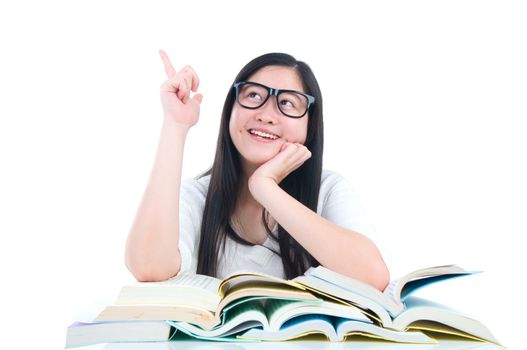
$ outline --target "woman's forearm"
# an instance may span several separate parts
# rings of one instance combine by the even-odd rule
[[[181,260],[178,247],[179,243],[179,202],[184,146],[189,127],[182,125],[165,121],[163,125],[155,160],[149,180],[127,240],[125,257],[127,267],[139,281],[151,281],[164,280],[177,274],[180,270]]]
[[[260,184],[256,192],[259,194],[257,199],[277,222],[283,227],[315,258],[324,266],[342,274],[364,281],[383,291],[389,281],[389,272],[378,249],[372,241],[362,234],[340,227],[307,208],[280,188],[276,183],[271,180]]]

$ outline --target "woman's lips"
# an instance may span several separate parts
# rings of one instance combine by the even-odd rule
[[[278,139],[280,137],[279,136],[265,129],[255,128],[253,129],[248,129],[248,132],[251,138],[256,140],[260,142],[264,142],[267,143],[272,142]]]

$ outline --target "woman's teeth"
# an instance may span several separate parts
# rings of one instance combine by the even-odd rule
[[[276,135],[274,135],[259,131],[255,130],[249,130],[249,133],[265,138],[271,139],[274,140],[278,138]]]

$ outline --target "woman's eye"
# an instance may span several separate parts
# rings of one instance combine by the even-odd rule
[[[254,92],[250,92],[248,95],[249,98],[254,99],[261,99],[260,95],[258,93]]]
[[[282,106],[286,107],[287,108],[294,108],[294,106],[293,102],[292,102],[288,100],[281,100],[280,102]]]

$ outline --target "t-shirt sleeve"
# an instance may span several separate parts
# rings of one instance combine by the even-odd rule
[[[197,269],[197,262],[199,242],[202,214],[204,209],[205,195],[201,190],[202,185],[196,179],[189,179],[182,183],[180,194],[180,216],[179,249],[181,257],[181,271],[188,271],[196,273]]]
[[[335,173],[329,173],[322,181],[321,186],[318,211],[320,215],[337,225],[354,231],[364,235],[374,241],[376,240],[376,231],[374,227],[370,222],[360,202],[358,195],[348,181],[343,177]]]

